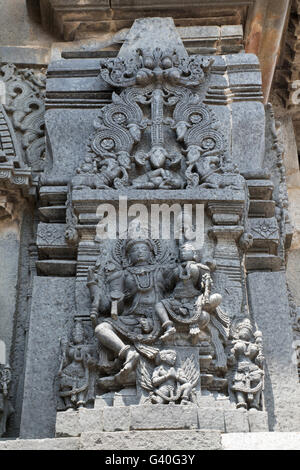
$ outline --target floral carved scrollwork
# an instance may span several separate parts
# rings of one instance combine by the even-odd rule
[[[101,78],[111,85],[122,90],[120,94],[112,93],[112,104],[103,107],[94,123],[95,134],[91,136],[90,150],[73,180],[73,186],[78,189],[85,186],[93,188],[104,189],[111,187],[116,189],[125,186],[141,189],[179,189],[202,185],[206,187],[216,188],[229,186],[233,189],[241,189],[243,184],[236,168],[226,162],[226,142],[212,113],[201,101],[199,92],[209,72],[211,60],[198,56],[183,59],[179,59],[174,52],[163,52],[157,48],[151,53],[139,50],[133,59],[111,59],[101,62],[100,73]]]
[[[6,85],[6,109],[11,117],[12,123],[15,130],[20,136],[22,146],[25,156],[25,162],[35,171],[42,171],[45,163],[45,142],[44,117],[45,75],[41,72],[36,72],[30,69],[18,69],[14,64],[6,64],[0,68],[0,77]]]

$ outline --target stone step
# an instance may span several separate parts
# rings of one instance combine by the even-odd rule
[[[0,451],[7,450],[111,450],[115,451],[120,449],[125,450],[300,450],[300,432],[269,432],[235,433],[222,434],[217,431],[186,430],[188,431],[176,430],[178,431],[136,431],[113,433],[109,432],[89,433],[83,433],[80,437],[66,438],[30,439],[0,439]]]
[[[102,408],[71,410],[57,413],[56,426],[56,437],[77,437],[86,432],[92,433],[107,432],[159,430],[185,429],[194,430],[198,429],[205,430],[217,430],[221,432],[257,432],[268,431],[267,413],[254,410],[248,411],[229,408],[204,407],[200,408],[195,405],[134,405],[130,406],[107,406]]]
[[[102,432],[94,433],[88,432],[82,433],[80,437],[44,439],[30,439],[0,440],[0,451],[5,450],[114,450],[112,451],[121,450],[221,450],[221,433],[217,431],[185,430],[169,430],[167,431],[126,431],[116,433],[110,432]]]

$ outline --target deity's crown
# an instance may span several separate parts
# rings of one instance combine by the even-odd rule
[[[150,241],[149,239],[141,238],[130,238],[126,241],[125,248],[125,252],[127,255],[128,251],[138,243],[143,243],[148,246],[151,251],[153,251],[153,246]]]
[[[240,320],[238,324],[236,325],[235,329],[238,334],[241,330],[245,329],[248,330],[252,335],[253,330],[250,319],[249,318],[245,318],[241,320]]]

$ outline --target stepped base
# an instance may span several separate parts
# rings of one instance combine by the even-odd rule
[[[267,413],[254,410],[249,411],[232,408],[228,401],[214,406],[179,405],[139,405],[106,407],[90,409],[82,408],[77,411],[71,410],[57,413],[56,432],[56,437],[77,437],[87,432],[89,433],[131,431],[164,430],[215,430],[221,432],[259,432],[268,431]]]

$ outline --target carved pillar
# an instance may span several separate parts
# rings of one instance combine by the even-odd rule
[[[208,210],[212,218],[212,222],[215,224],[210,230],[210,235],[215,239],[216,243],[214,257],[216,261],[215,282],[218,290],[222,293],[225,310],[230,312],[231,317],[240,316],[244,307],[245,289],[243,282],[243,272],[242,257],[238,246],[238,242],[245,229],[241,224],[243,215],[245,210],[243,203],[229,204],[210,202],[208,205]]]

